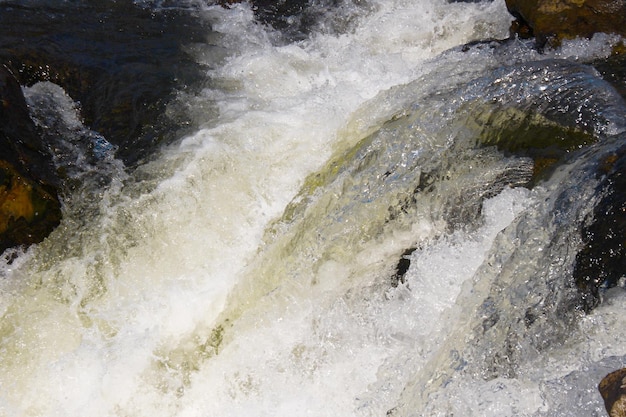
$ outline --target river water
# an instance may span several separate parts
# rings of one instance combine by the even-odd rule
[[[209,25],[206,41],[187,45],[188,52],[205,69],[206,81],[199,93],[180,92],[171,109],[185,112],[195,129],[135,168],[124,167],[106,138],[82,124],[78,105],[59,87],[47,81],[23,88],[38,124],[65,132],[57,162],[74,168],[68,175],[82,184],[65,197],[64,222],[47,240],[27,250],[5,253],[0,284],[0,416],[601,416],[606,414],[596,387],[602,376],[626,363],[626,330],[623,283],[600,292],[601,304],[590,310],[572,281],[577,253],[584,244],[580,233],[601,197],[597,169],[611,155],[618,155],[626,127],[624,99],[585,62],[609,55],[615,39],[604,35],[568,42],[556,50],[538,54],[530,41],[467,43],[507,37],[511,19],[502,2],[449,3],[442,0],[371,0],[337,3],[330,12],[314,1],[309,12],[321,17],[296,37],[259,24],[249,5],[214,6],[201,2],[140,2],[155,13],[174,6],[195,13]],[[542,135],[559,142],[574,137],[557,168],[538,174],[530,154],[500,147],[501,141],[530,141]]]

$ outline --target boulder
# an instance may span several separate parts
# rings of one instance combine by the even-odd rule
[[[115,155],[131,168],[148,158],[163,145],[178,138],[191,122],[183,111],[168,107],[175,99],[178,91],[191,92],[200,87],[196,80],[203,79],[205,69],[193,56],[195,45],[202,45],[211,33],[209,23],[200,18],[197,12],[180,7],[165,7],[155,10],[130,0],[115,1],[79,1],[67,2],[49,1],[27,2],[0,2],[0,62],[6,63],[22,86],[30,86],[41,81],[50,81],[60,86],[75,101],[80,103],[81,115],[85,125],[101,134],[118,149]]]
[[[626,368],[622,368],[607,375],[599,384],[598,388],[604,400],[605,407],[610,417],[626,417]]]
[[[59,183],[51,157],[46,145],[42,142],[41,137],[31,117],[21,88],[13,74],[5,66],[0,66],[0,158],[10,163],[21,174],[32,178],[41,185],[57,187]]]
[[[626,0],[505,0],[508,10],[516,19],[511,30],[523,37],[535,36],[538,46],[543,47],[546,43],[556,45],[563,39],[570,39],[578,37],[589,37],[598,32],[619,34],[626,37]]]
[[[58,180],[50,154],[43,143],[35,125],[31,118],[20,86],[10,72],[4,66],[0,69],[0,251],[19,245],[28,245],[42,241],[59,223],[61,218],[61,209],[57,192]]]
[[[16,246],[29,245],[40,242],[52,232],[60,222],[61,218],[60,204],[56,196],[37,183],[19,173],[10,163],[0,160],[0,251]]]

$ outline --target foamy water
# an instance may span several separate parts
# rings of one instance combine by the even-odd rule
[[[234,5],[229,9],[201,6],[217,35],[193,49],[199,61],[214,62],[215,45],[220,46],[221,65],[207,72],[211,85],[198,97],[185,99],[200,130],[165,150],[159,158],[130,174],[114,171],[110,188],[96,195],[88,219],[77,209],[49,239],[3,267],[0,291],[0,414],[8,416],[202,416],[383,415],[396,407],[404,389],[433,358],[450,333],[456,330],[463,310],[455,304],[486,257],[498,233],[543,196],[538,192],[511,188],[486,202],[480,227],[448,234],[441,225],[424,219],[403,230],[392,230],[337,257],[316,262],[314,270],[306,270],[306,260],[292,262],[284,252],[267,262],[273,244],[266,231],[298,193],[308,175],[320,169],[336,153],[351,147],[411,100],[391,88],[421,78],[440,85],[424,85],[425,92],[494,64],[488,52],[439,54],[471,40],[506,37],[510,20],[503,3],[452,3],[430,0],[373,2],[353,10],[357,20],[346,33],[322,32],[301,43],[282,43],[270,29],[258,26],[248,5]],[[424,408],[432,415],[554,415],[564,408],[576,415],[579,406],[562,401],[552,384],[566,384],[567,376],[601,362],[609,368],[624,357],[620,293],[614,292],[602,307],[583,320],[568,345],[548,353],[515,380],[454,380],[448,389],[435,392]],[[426,243],[412,255],[406,283],[395,288],[383,285],[399,252],[418,240]],[[596,381],[605,368],[596,366],[587,380]],[[204,114],[209,105],[218,109],[218,118]],[[598,396],[586,409],[601,410]],[[584,390],[593,399],[590,389],[572,383],[572,390]],[[304,269],[282,270],[283,263]]]

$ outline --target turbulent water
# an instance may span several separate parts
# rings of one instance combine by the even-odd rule
[[[224,7],[189,2],[179,7],[199,15],[212,28],[205,41],[188,45],[188,51],[206,70],[205,88],[196,97],[181,92],[170,111],[183,112],[198,128],[135,169],[125,168],[106,138],[81,123],[80,108],[59,86],[46,82],[23,88],[37,124],[46,128],[57,150],[56,163],[72,167],[67,176],[76,184],[64,198],[64,222],[47,240],[27,251],[5,252],[0,287],[0,416],[600,416],[606,413],[596,387],[602,376],[626,363],[626,329],[623,285],[602,292],[602,304],[585,314],[571,276],[582,243],[581,230],[599,199],[597,167],[618,150],[626,132],[626,102],[586,61],[609,55],[614,38],[602,35],[538,54],[531,43],[479,41],[507,37],[510,19],[503,2],[450,3],[440,0],[336,3],[331,12],[315,1],[308,12],[320,18],[297,36],[261,24],[247,3]],[[531,155],[515,151],[515,141],[532,141],[538,134],[561,140],[563,131],[578,141],[567,146],[560,167],[539,173]],[[179,6],[171,2],[140,2],[155,11]],[[407,271],[397,271],[400,258]]]

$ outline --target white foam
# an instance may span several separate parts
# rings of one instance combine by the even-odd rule
[[[24,287],[16,291],[9,283],[2,282],[2,337],[0,389],[5,413],[28,415],[146,415],[155,416],[256,415],[382,415],[392,406],[404,384],[437,346],[437,335],[445,331],[458,289],[479,265],[494,236],[529,198],[520,190],[511,190],[487,204],[487,223],[474,235],[455,234],[415,253],[407,278],[411,291],[401,287],[382,298],[375,290],[377,262],[389,252],[384,243],[373,242],[367,257],[355,255],[355,265],[324,264],[318,276],[319,287],[287,286],[241,318],[235,327],[224,330],[228,341],[217,356],[195,362],[163,357],[196,350],[214,325],[230,294],[254,259],[269,221],[279,216],[309,174],[326,162],[339,142],[360,140],[343,130],[359,107],[384,89],[413,80],[430,60],[449,47],[480,38],[506,36],[509,20],[503,2],[453,3],[434,1],[375,1],[354,30],[341,35],[319,34],[300,44],[276,45],[273,33],[255,24],[249,7],[241,3],[230,8],[208,7],[204,11],[229,53],[223,65],[208,72],[216,88],[204,90],[202,99],[214,102],[220,114],[198,131],[167,150],[161,159],[141,169],[155,185],[110,190],[102,199],[103,216],[81,231],[60,230],[30,256],[25,265],[15,264],[7,279],[23,279]],[[512,408],[485,407],[486,414],[506,413]],[[519,389],[520,381],[507,385],[507,392]]]

